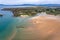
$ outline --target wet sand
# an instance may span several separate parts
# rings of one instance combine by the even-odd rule
[[[46,15],[48,16],[39,16],[33,17],[28,20],[28,23],[31,23],[33,25],[30,25],[25,28],[19,28],[17,29],[17,33],[14,39],[12,40],[60,40],[60,18],[57,17],[52,15],[53,16],[50,15]]]
[[[8,40],[12,40],[15,36],[16,35],[16,31],[17,30],[13,31],[12,36],[8,38]]]

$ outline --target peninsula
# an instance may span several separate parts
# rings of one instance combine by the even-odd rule
[[[15,8],[4,8],[1,10],[7,11],[11,11],[15,17],[21,16],[22,15],[26,15],[33,16],[37,14],[37,13],[46,12],[48,14],[56,15],[60,14],[60,8],[56,7],[46,7],[42,6],[44,7],[40,6],[36,6],[32,7],[27,7]]]

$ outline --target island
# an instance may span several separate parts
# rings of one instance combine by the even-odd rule
[[[39,6],[36,6],[32,7],[26,7],[14,8],[4,8],[1,10],[7,11],[11,11],[15,17],[17,17],[23,15],[34,16],[38,13],[45,12],[48,14],[55,15],[59,15],[60,13],[60,7],[49,7]]]

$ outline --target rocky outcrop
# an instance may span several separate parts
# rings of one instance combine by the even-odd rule
[[[3,16],[1,13],[0,16]]]

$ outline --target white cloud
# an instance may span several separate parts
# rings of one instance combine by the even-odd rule
[[[60,1],[58,0],[0,0],[0,4],[60,4]]]
[[[26,3],[30,4],[28,3],[32,4],[36,4],[34,3],[38,4],[39,0],[1,0],[0,3],[7,4],[28,4]]]

